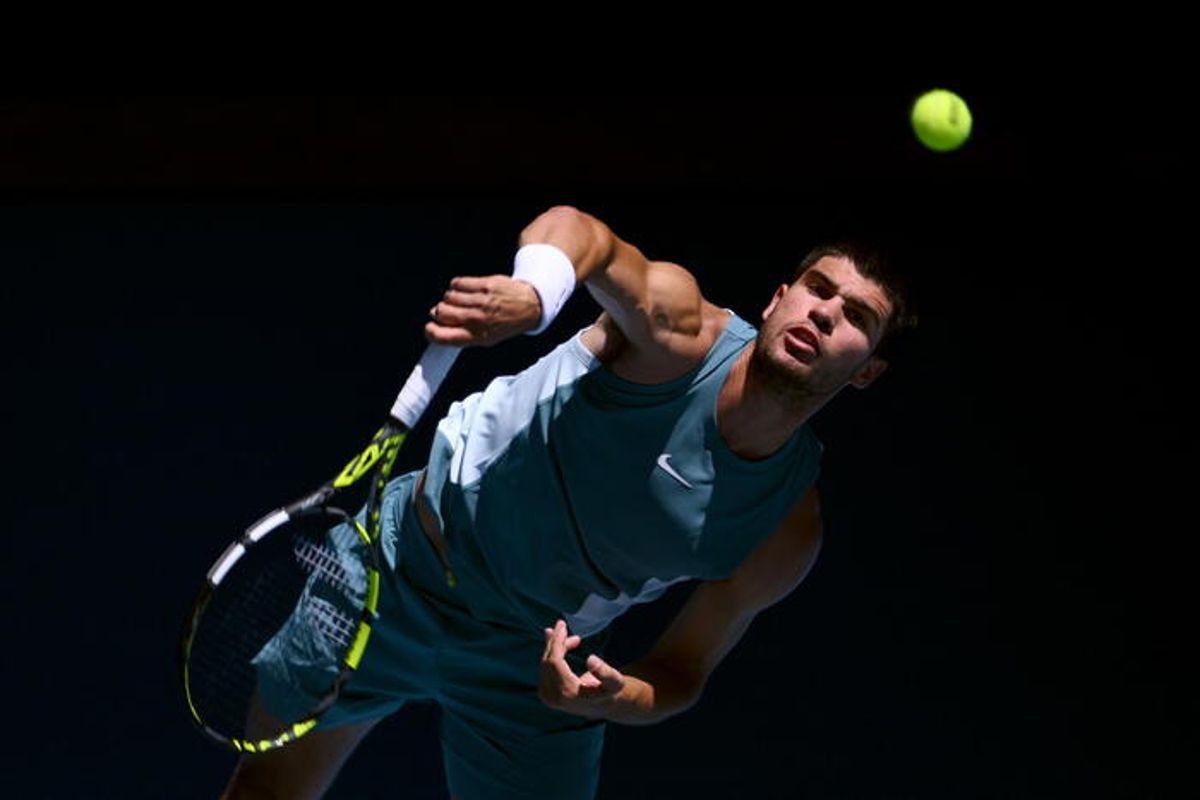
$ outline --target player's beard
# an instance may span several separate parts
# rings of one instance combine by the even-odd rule
[[[811,407],[814,398],[825,394],[817,389],[811,377],[796,368],[796,364],[786,352],[780,354],[771,352],[761,333],[751,354],[747,374],[748,381],[768,393],[790,411],[801,411]],[[781,330],[774,338],[775,349],[785,349],[781,340],[787,334]]]

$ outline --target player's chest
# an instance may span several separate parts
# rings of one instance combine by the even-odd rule
[[[670,424],[654,424],[644,415],[631,414],[605,425],[593,425],[555,442],[554,451],[569,500],[581,528],[606,547],[618,549],[632,558],[656,561],[666,556],[685,559],[697,555],[722,508],[722,478],[711,447],[712,430],[699,410],[685,411]]]

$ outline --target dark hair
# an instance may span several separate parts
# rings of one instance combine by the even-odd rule
[[[794,272],[792,282],[798,281],[809,268],[824,257],[841,257],[851,262],[863,277],[880,285],[892,307],[891,313],[885,322],[884,331],[873,352],[874,356],[890,362],[894,358],[902,343],[908,340],[907,334],[917,328],[919,319],[910,294],[909,284],[897,269],[889,253],[879,246],[860,240],[838,240],[817,246],[806,254]]]

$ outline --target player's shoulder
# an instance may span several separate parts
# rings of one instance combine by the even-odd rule
[[[695,326],[657,331],[650,343],[635,347],[608,312],[601,313],[594,324],[581,335],[582,342],[602,362],[619,376],[635,382],[652,384],[669,381],[688,371],[703,360],[734,317],[728,310],[701,298]]]
[[[685,266],[669,261],[649,261],[648,280],[648,293],[655,330],[668,346],[683,344],[685,350],[700,347],[705,352],[720,335],[729,315],[728,311],[712,303],[705,297],[695,276]]]

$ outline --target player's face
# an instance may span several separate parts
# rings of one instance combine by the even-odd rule
[[[870,355],[879,341],[892,308],[881,286],[861,276],[849,260],[838,257],[825,257],[814,263],[794,284],[780,286],[763,314],[758,357],[773,376],[808,394],[833,394],[848,383],[864,389],[886,369],[886,362]],[[806,334],[813,341],[806,344]]]

